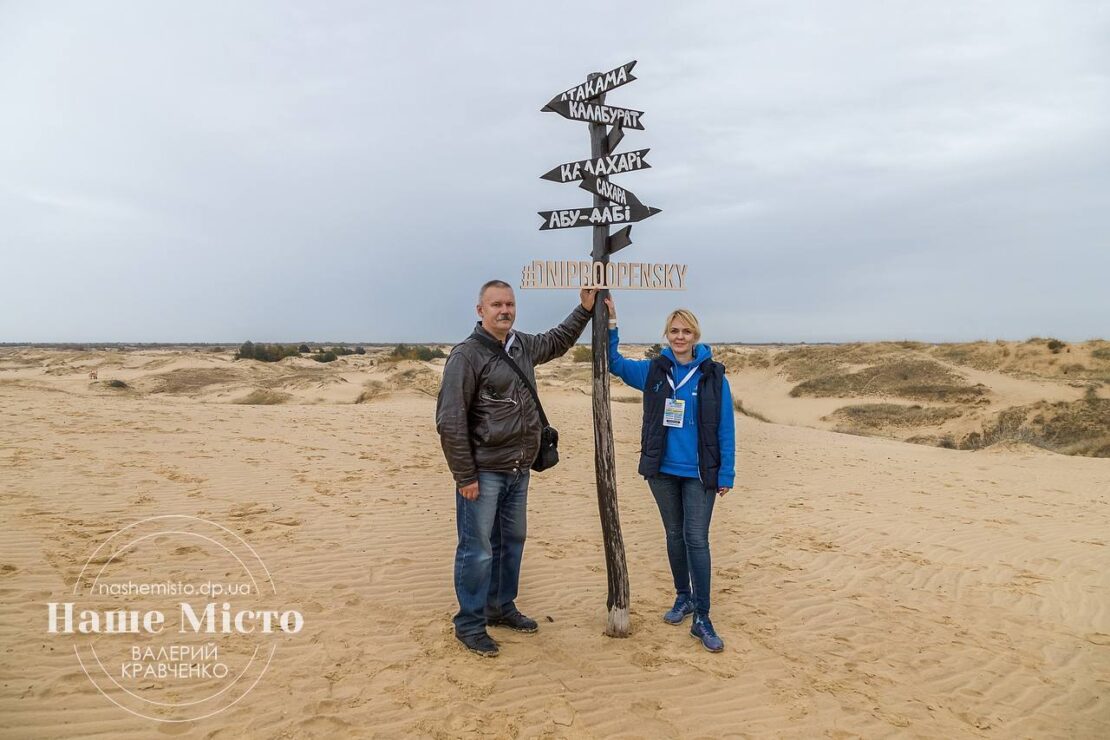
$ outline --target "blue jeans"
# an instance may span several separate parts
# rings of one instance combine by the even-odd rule
[[[459,608],[454,620],[456,634],[462,636],[479,634],[485,631],[488,619],[517,614],[515,600],[518,591],[520,568],[526,535],[526,502],[530,471],[526,469],[509,473],[479,471],[479,497],[471,502],[456,491],[456,512],[458,541],[455,558],[454,581]]]
[[[659,509],[665,530],[668,557],[677,595],[694,598],[696,615],[709,615],[710,604],[711,561],[708,536],[710,523],[717,492],[705,487],[699,479],[661,473],[647,479]]]

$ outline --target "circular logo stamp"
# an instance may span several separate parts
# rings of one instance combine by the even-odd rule
[[[62,639],[71,639],[77,660],[93,685],[112,703],[135,716],[162,722],[185,722],[209,718],[242,701],[265,675],[280,644],[293,638],[304,629],[304,617],[298,610],[282,608],[269,570],[253,548],[232,530],[211,521],[187,515],[166,515],[144,519],[107,535],[86,561],[73,586],[70,600],[47,603],[47,633]]]

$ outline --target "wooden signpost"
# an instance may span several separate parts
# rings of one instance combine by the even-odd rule
[[[543,220],[540,231],[593,226],[591,260],[534,261],[523,268],[521,288],[602,288],[594,304],[592,325],[593,405],[596,481],[608,580],[606,635],[626,638],[631,632],[629,582],[617,502],[615,460],[609,388],[608,339],[608,309],[603,300],[608,289],[684,290],[686,283],[686,265],[662,263],[610,263],[610,255],[631,245],[631,224],[660,213],[660,209],[644,205],[632,192],[609,181],[609,176],[651,168],[645,159],[648,149],[613,154],[627,129],[643,130],[643,112],[604,104],[607,93],[636,79],[631,73],[635,60],[607,72],[590,74],[587,80],[555,96],[542,109],[570,120],[588,123],[591,146],[590,158],[558,165],[540,178],[562,183],[581,181],[579,187],[594,194],[592,206],[539,212]],[[610,236],[610,225],[624,226]]]

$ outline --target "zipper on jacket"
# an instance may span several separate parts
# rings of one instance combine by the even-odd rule
[[[514,399],[510,398],[494,398],[489,396],[485,394],[480,394],[480,398],[489,402],[507,404],[514,405],[518,402]]]

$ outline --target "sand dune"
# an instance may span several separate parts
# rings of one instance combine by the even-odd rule
[[[432,423],[434,399],[428,392],[443,362],[386,364],[379,356],[346,357],[321,369],[306,360],[235,364],[228,355],[147,350],[109,355],[6,350],[0,363],[0,504],[6,535],[0,548],[1,733],[9,737],[181,735],[187,737],[605,737],[1107,737],[1110,723],[1110,460],[1063,456],[1015,441],[978,451],[952,450],[738,417],[738,485],[718,506],[713,525],[714,620],[728,647],[714,656],[659,618],[671,600],[661,526],[647,487],[635,473],[639,410],[635,403],[613,404],[621,511],[633,596],[633,638],[604,638],[605,575],[594,489],[586,366],[564,360],[541,369],[545,405],[563,437],[564,463],[533,479],[520,606],[542,623],[536,636],[496,631],[504,652],[493,661],[462,652],[451,633],[454,520],[452,490]],[[160,725],[125,714],[95,691],[69,652],[44,634],[44,604],[64,597],[94,544],[125,523],[159,513],[212,518],[243,536],[260,552],[286,600],[305,614],[306,630],[281,642],[269,672],[246,699],[216,717],[182,725]],[[773,366],[734,370],[733,385],[759,411],[828,427],[821,418],[854,399],[794,398]],[[1041,399],[1081,400],[1085,391],[1060,380],[1002,375],[1052,390]],[[260,390],[289,396],[276,405],[236,403]]]

